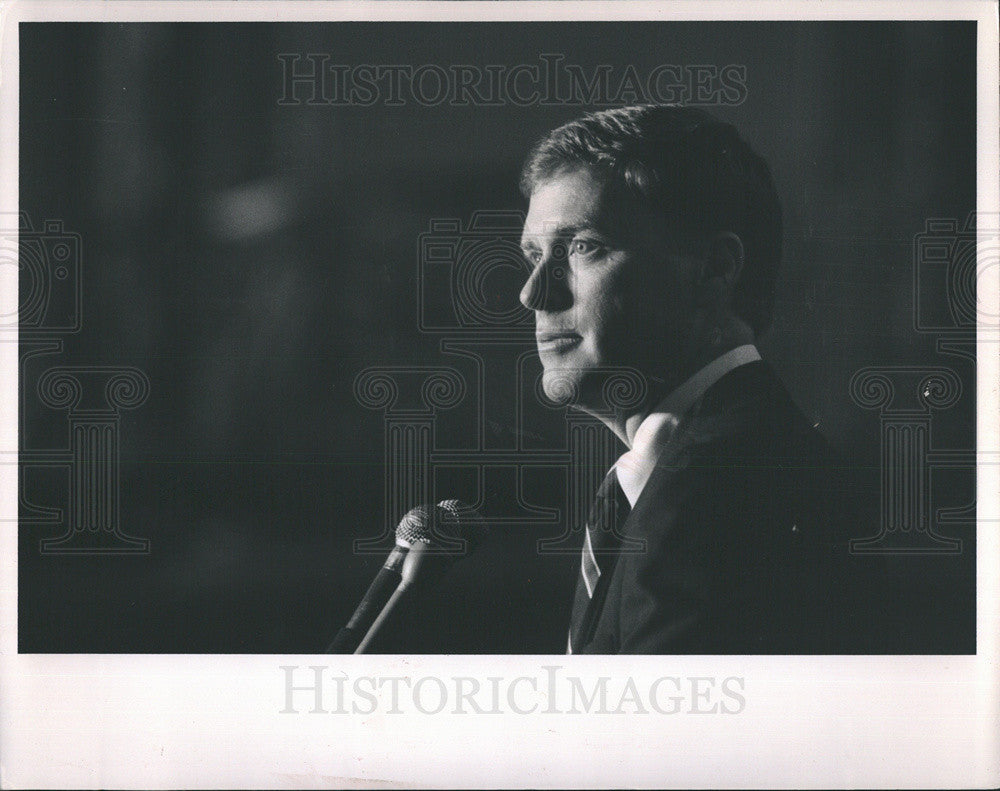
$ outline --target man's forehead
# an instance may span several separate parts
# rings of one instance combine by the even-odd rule
[[[582,227],[609,224],[618,208],[611,197],[607,180],[592,172],[590,168],[581,167],[570,171],[562,171],[539,183],[531,193],[524,229],[524,236],[547,236],[567,232]]]
[[[567,235],[584,228],[594,229],[610,234],[622,232],[633,227],[639,208],[635,199],[608,177],[587,166],[580,166],[574,169],[560,171],[548,178],[539,182],[531,194],[522,236],[524,243],[529,244],[534,240]]]

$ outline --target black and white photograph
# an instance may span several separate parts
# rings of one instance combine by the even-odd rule
[[[4,422],[0,759],[9,788],[60,787],[995,787],[1000,771],[997,647],[997,345],[1000,340],[996,2],[976,1],[914,9],[899,3],[701,5],[686,3],[13,3],[2,20],[2,210]]]

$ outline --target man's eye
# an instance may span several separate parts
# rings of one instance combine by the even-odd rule
[[[599,249],[599,245],[592,241],[583,239],[574,239],[571,244],[571,248],[572,252],[581,255],[588,255],[593,253]]]
[[[533,265],[537,265],[541,259],[541,255],[539,251],[535,250],[524,250],[523,253],[526,259],[529,263]]]

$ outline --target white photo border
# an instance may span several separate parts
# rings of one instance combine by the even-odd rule
[[[994,528],[978,531],[976,656],[529,657],[525,656],[23,655],[17,654],[17,468],[5,450],[0,481],[0,787],[59,787],[485,787],[995,787],[1000,785],[1000,540]],[[997,6],[995,2],[629,2],[85,2],[13,2],[3,9],[0,82],[0,212],[18,210],[18,23],[31,21],[644,20],[840,20],[965,19],[978,21],[978,212],[1000,212]],[[452,696],[441,714],[424,714],[407,701],[404,713],[310,713],[311,692],[292,691],[295,713],[285,711],[288,684],[308,686],[312,666],[321,667],[326,689],[335,690],[336,679],[442,678]],[[575,714],[567,696],[548,714],[544,687],[553,672],[593,690],[603,676],[632,679],[642,695],[662,678],[684,698],[678,713]],[[1000,449],[998,338],[979,330],[977,447]],[[455,713],[454,677],[504,678],[499,714]],[[17,343],[0,343],[3,377],[1,413],[3,448],[17,449]],[[985,464],[978,471],[978,503],[996,514],[1000,467]],[[699,698],[698,678],[743,680],[728,697]],[[995,265],[978,279],[979,297],[996,311],[999,273]],[[737,711],[706,717],[694,709],[728,704]]]

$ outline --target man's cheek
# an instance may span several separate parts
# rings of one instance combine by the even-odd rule
[[[602,364],[609,367],[630,367],[633,356],[633,348],[637,326],[632,315],[621,301],[613,300],[603,305],[597,317],[599,329],[596,334],[599,338],[597,353]]]

